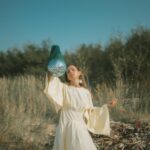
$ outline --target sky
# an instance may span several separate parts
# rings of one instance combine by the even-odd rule
[[[150,27],[150,0],[0,0],[0,50],[3,51],[13,47],[21,47],[29,43],[37,44],[40,45],[43,40],[49,40],[53,44],[59,44],[61,51],[72,50],[78,48],[82,44],[96,44],[98,43],[104,46],[108,43],[109,39],[115,35],[120,32],[125,36],[129,34],[131,30],[138,26]]]

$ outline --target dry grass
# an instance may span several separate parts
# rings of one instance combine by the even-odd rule
[[[31,145],[31,143],[38,143],[38,145],[43,144],[48,145],[48,149],[54,141],[49,141],[53,135],[55,128],[54,123],[59,120],[50,107],[50,104],[48,100],[45,96],[43,92],[44,86],[44,77],[38,78],[38,79],[33,76],[20,76],[12,79],[10,78],[0,78],[0,120],[0,143],[7,141],[8,142],[18,141],[19,142],[27,142],[26,146],[27,145]],[[150,121],[149,113],[144,113],[144,114],[137,110],[139,99],[133,96],[134,97],[126,98],[129,90],[127,86],[125,86],[121,81],[117,83],[117,87],[114,91],[106,87],[106,85],[98,85],[96,89],[95,89],[93,93],[94,97],[93,96],[93,101],[95,105],[100,106],[105,103],[106,103],[113,98],[117,98],[118,102],[117,107],[111,110],[111,118],[118,121],[133,121],[142,118],[141,121]]]
[[[144,122],[148,122],[150,121],[149,106],[150,93],[146,92],[141,96],[140,97],[139,93],[132,90],[131,89],[128,85],[126,85],[120,80],[121,81],[117,81],[116,86],[117,86],[116,89],[112,90],[112,89],[107,87],[105,84],[99,85],[95,88],[93,93],[95,101],[94,100],[95,105],[101,106],[102,104],[106,103],[112,99],[117,99],[117,104],[115,108],[111,109],[110,110],[111,113],[110,114],[112,119],[118,121],[129,122],[133,122],[137,120],[140,120]],[[143,107],[141,107],[141,104],[143,104]]]
[[[24,141],[28,143],[33,142],[42,142],[46,139],[45,135],[46,136],[50,135],[54,128],[54,125],[50,130],[50,126],[52,125],[56,118],[53,111],[50,109],[48,100],[47,99],[43,93],[44,85],[44,81],[41,77],[41,79],[37,79],[33,76],[19,76],[21,77],[16,77],[12,79],[8,78],[1,78],[0,81],[0,115],[0,123],[1,121],[0,128],[0,141],[2,142],[6,142],[6,141],[11,143],[17,141]],[[48,132],[47,135],[44,133]]]

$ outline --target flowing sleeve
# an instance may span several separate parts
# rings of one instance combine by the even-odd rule
[[[54,106],[54,110],[55,110],[57,114],[59,111],[63,106],[63,91],[64,85],[60,80],[58,77],[51,76],[50,79],[50,81],[48,81],[48,75],[46,75],[45,83],[45,87],[44,92],[52,105],[53,108]]]
[[[100,107],[97,107],[93,106],[91,95],[89,92],[89,108],[86,108],[83,115],[86,125],[89,131],[90,131],[95,134],[100,134],[110,136],[110,129],[111,131],[110,127],[109,112],[107,105],[105,104]]]

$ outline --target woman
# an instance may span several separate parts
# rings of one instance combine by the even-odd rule
[[[109,117],[108,106],[110,107],[114,105],[115,104],[110,103],[109,105],[106,104],[101,107],[94,107],[92,101],[91,95],[88,89],[85,88],[85,82],[82,73],[78,67],[74,65],[69,65],[67,69],[66,76],[68,84],[65,84],[60,81],[59,78],[51,76],[50,74],[47,75],[46,80],[46,85],[44,91],[48,98],[51,102],[57,113],[61,112],[60,113],[60,116],[59,123],[56,128],[56,131],[54,143],[53,150],[97,150],[97,149],[88,131],[90,131],[95,134],[111,135],[110,134],[110,126]]]

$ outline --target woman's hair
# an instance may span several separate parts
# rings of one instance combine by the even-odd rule
[[[79,85],[83,87],[87,88],[87,83],[85,79],[85,74],[84,76],[83,72],[80,67],[74,64],[69,64],[68,67],[71,65],[75,66],[79,72],[80,71],[81,71],[81,75],[79,77],[80,82]],[[65,79],[69,84],[70,82],[68,79],[67,72],[65,72]]]

